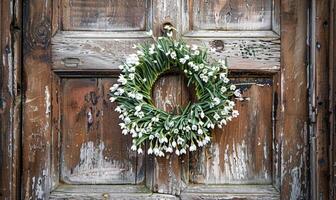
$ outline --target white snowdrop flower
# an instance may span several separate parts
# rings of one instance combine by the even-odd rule
[[[239,89],[237,89],[236,91],[235,89],[234,95],[237,97],[241,97],[241,93]]]
[[[147,152],[149,156],[150,155],[153,154],[153,149],[150,147]]]
[[[131,72],[135,72],[135,67],[133,66],[129,68],[128,71]]]
[[[136,145],[132,145],[131,148],[131,150],[136,151],[137,149]]]
[[[220,73],[219,78],[220,76],[220,79],[224,81],[226,77],[226,74],[224,73]]]
[[[175,153],[176,155],[180,155],[180,151],[177,149],[176,148]]]
[[[204,123],[203,121],[199,121],[198,123],[201,127],[202,125],[203,127]]]
[[[145,78],[141,81],[146,82],[148,80]]]
[[[130,80],[134,80],[135,76],[135,75],[136,74],[133,73],[129,74],[129,76]]]
[[[199,50],[195,50],[192,54],[193,55],[199,55],[200,53],[200,51]]]
[[[191,152],[194,151],[196,151],[197,148],[195,144],[192,144],[189,149]]]
[[[123,129],[122,132],[123,135],[127,135],[128,133],[129,132],[125,129]]]
[[[142,132],[139,132],[138,136],[140,139],[143,135]]]
[[[137,152],[139,153],[137,154],[142,154],[143,152],[144,151],[140,148],[138,148]]]
[[[121,106],[117,106],[115,109],[116,112],[121,113],[122,111],[120,107]]]
[[[184,58],[180,58],[179,60],[181,64],[185,64],[187,60]]]
[[[137,54],[140,56],[144,56],[144,52],[143,52],[139,50],[138,49]]]
[[[202,129],[198,129],[197,133],[200,135],[203,134],[203,130]]]
[[[173,152],[173,148],[170,146],[166,148],[166,152],[171,153]]]
[[[227,118],[228,121],[231,121],[232,119],[231,115],[230,117],[229,115]]]
[[[174,133],[177,134],[179,132],[178,129],[174,129]]]
[[[213,101],[215,105],[219,105],[220,103],[220,99],[217,97],[216,96],[213,100]]]
[[[198,65],[194,65],[193,69],[197,72],[199,70],[199,66]]]
[[[149,50],[149,54],[152,55],[155,53],[154,49],[150,48]]]
[[[142,100],[143,99],[143,95],[139,93],[138,92],[135,96],[136,99],[138,100]]]
[[[207,135],[204,139],[204,140],[209,142],[210,141],[210,137],[208,136]]]
[[[177,143],[181,145],[182,143],[183,145],[184,139],[183,138],[179,137],[178,136]]]
[[[136,112],[142,111],[141,110],[141,104],[135,107]]]
[[[119,84],[114,84],[110,89],[111,92],[113,92],[117,90],[119,86]]]
[[[164,157],[164,152],[163,151],[159,151],[158,157],[159,156],[160,157]]]
[[[233,118],[238,117],[239,113],[238,110],[233,110],[232,113],[232,117],[235,117]]]
[[[204,146],[203,142],[201,141],[197,141],[198,146],[200,147]]]
[[[179,155],[186,154],[186,149],[182,148],[179,153],[181,154]]]
[[[231,102],[230,100],[229,105],[231,107],[235,106],[235,104],[232,100]]]
[[[204,68],[202,71],[203,74],[206,74],[208,71],[208,69]]]
[[[174,147],[175,148],[177,144],[174,140],[172,143],[173,148]]]
[[[218,113],[215,113],[214,118],[216,120],[220,119],[220,115],[219,117]]]
[[[135,44],[133,44],[132,48],[135,49],[137,48],[137,45]]]
[[[192,125],[192,130],[197,130],[197,126],[196,125]]]
[[[133,132],[132,134],[132,138],[136,138],[138,136],[137,132]]]
[[[116,98],[115,97],[111,97],[108,99],[112,102],[115,102]]]
[[[125,124],[129,124],[131,121],[129,117],[126,117],[124,120]]]
[[[124,89],[120,88],[118,88],[116,93],[118,94],[116,95],[122,95],[124,93]]]
[[[201,118],[203,119],[205,116],[204,112],[201,112],[200,115]]]
[[[154,117],[152,117],[151,121],[156,122],[160,121],[158,120],[160,119],[156,116]]]
[[[156,155],[158,155],[160,152],[159,148],[155,147],[153,150],[153,153]]]
[[[226,125],[227,123],[226,119],[222,119],[220,122],[221,126],[222,124]]]
[[[235,90],[236,88],[236,86],[235,85],[231,85],[230,88],[230,90]]]
[[[224,86],[221,87],[221,92],[224,93],[227,91],[227,88]]]
[[[173,36],[173,32],[172,31],[168,31],[167,34],[168,37],[172,37]]]
[[[153,140],[154,139],[154,135],[150,135],[149,138],[149,140]]]
[[[198,49],[198,46],[194,44],[193,44],[191,48],[191,50],[195,51],[196,50]]]
[[[207,83],[209,78],[203,74],[201,74],[200,77],[205,83]]]
[[[175,60],[177,57],[177,55],[175,51],[172,51],[170,54],[171,58]]]
[[[185,68],[184,73],[186,73],[187,75],[188,72]]]
[[[120,129],[125,129],[126,127],[125,123],[119,123],[119,126],[122,128]]]
[[[121,74],[118,79],[117,81],[121,83],[123,85],[125,85],[127,83],[127,79],[124,77],[125,76]]]
[[[188,133],[191,129],[190,126],[186,126],[185,129]]]
[[[118,68],[122,70],[124,69],[124,65],[119,65]]]
[[[224,83],[228,83],[229,81],[229,80],[226,76],[223,80]]]
[[[150,30],[146,33],[148,36],[153,36],[153,32],[154,31]]]
[[[144,117],[145,116],[143,112],[139,112],[138,115],[138,116],[140,119]]]
[[[139,59],[137,54],[130,54],[126,59],[126,63],[130,65],[138,65],[139,63]]]

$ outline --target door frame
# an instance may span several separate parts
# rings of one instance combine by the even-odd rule
[[[0,95],[1,132],[6,134],[2,135],[1,150],[1,180],[7,180],[0,182],[1,198],[16,199],[20,196],[25,199],[47,195],[50,190],[51,186],[47,181],[48,174],[44,170],[43,159],[49,160],[49,148],[43,143],[52,140],[50,136],[51,128],[47,133],[31,135],[31,131],[37,133],[53,120],[51,112],[44,112],[33,117],[44,118],[48,115],[47,120],[40,122],[34,122],[32,116],[28,111],[31,106],[47,111],[49,105],[45,98],[47,85],[50,93],[55,86],[55,79],[50,72],[51,66],[51,54],[50,39],[52,35],[52,0],[25,1],[17,0],[2,0],[0,7],[2,11],[0,21],[1,31],[0,35],[1,41],[1,77],[0,86],[1,90]],[[286,199],[293,197],[308,197],[308,181],[312,179],[309,175],[308,152],[309,151],[307,142],[310,138],[307,131],[308,119],[307,91],[306,54],[311,47],[306,47],[306,26],[307,22],[306,15],[308,5],[301,1],[281,0],[281,84],[282,88],[290,88],[282,90],[280,94],[278,119],[283,126],[277,128],[279,132],[283,134],[285,140],[281,141],[282,157],[280,162],[285,163],[289,162],[292,155],[298,155],[303,156],[304,162],[294,159],[282,170],[281,181],[281,198]],[[329,155],[335,154],[336,144],[335,137],[335,115],[330,115],[330,133],[331,141]],[[335,96],[335,76],[329,76],[329,82],[332,89],[328,91],[330,111],[335,111],[335,102],[331,102]],[[329,72],[335,72],[335,50],[335,43],[330,43],[329,50]],[[330,188],[335,196],[335,168],[332,164],[336,158],[330,156],[329,164],[331,177],[330,182]],[[33,77],[28,76],[32,69],[39,74],[40,82],[36,82]],[[301,140],[303,147],[292,146],[291,141]],[[43,190],[33,191],[32,186],[34,180]],[[335,37],[336,29],[334,24],[330,30],[330,39]],[[298,76],[293,82],[292,78],[294,69]],[[335,0],[331,0],[333,4],[330,9],[335,9]],[[30,101],[29,97],[42,97]],[[329,46],[325,41],[320,45]],[[336,19],[335,13],[329,17]],[[299,98],[293,102],[292,98]],[[319,86],[319,81],[314,84]],[[320,143],[321,147],[326,144]]]

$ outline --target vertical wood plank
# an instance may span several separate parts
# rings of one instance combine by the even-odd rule
[[[23,67],[25,90],[25,97],[23,105],[23,161],[22,198],[27,199],[47,199],[51,188],[50,171],[50,164],[51,160],[50,156],[51,144],[51,74],[51,53],[50,49],[52,1],[48,0],[37,0],[35,1],[25,1],[23,5],[24,27],[23,35],[24,43]]]
[[[175,154],[169,154],[164,157],[156,157],[151,160],[153,161],[152,166],[154,167],[153,178],[153,189],[155,192],[171,194],[175,195],[179,195],[181,191],[186,186],[184,181],[182,180],[182,176],[186,177],[185,176],[186,165],[188,165],[187,156],[180,157]],[[153,97],[155,106],[168,112],[175,113],[178,106],[185,106],[189,98],[187,94],[186,88],[183,77],[181,75],[177,75],[171,74],[172,75],[167,75],[161,78],[155,83],[153,91]]]
[[[0,199],[20,199],[20,167],[21,121],[21,40],[21,1],[17,0],[0,1],[0,67],[0,129],[1,133],[0,142]]]
[[[330,199],[336,199],[336,41],[335,43],[336,37],[336,0],[331,0],[330,11],[330,36],[329,41],[330,39],[329,46],[329,76],[330,74],[329,81],[330,87],[329,92],[330,90],[329,97],[329,111],[331,114],[329,119],[330,127],[330,143],[331,141],[330,150],[330,178],[331,176],[330,185]]]
[[[280,135],[279,150],[281,153],[281,199],[308,199],[307,195],[305,181],[306,173],[304,169],[306,162],[305,152],[304,139],[307,134],[307,123],[308,119],[307,110],[307,91],[306,56],[307,10],[307,2],[298,0],[282,0],[281,3],[281,61],[281,76],[280,80],[281,86],[279,107],[280,106],[276,133]]]
[[[315,28],[315,41],[312,41],[316,44],[314,47],[315,57],[316,89],[315,87],[316,101],[316,112],[317,116],[316,121],[316,154],[317,161],[316,165],[317,175],[317,189],[316,198],[323,199],[329,199],[329,189],[330,191],[329,183],[330,179],[329,158],[329,152],[330,138],[327,133],[329,132],[329,90],[327,89],[329,86],[328,58],[329,38],[329,24],[333,22],[329,22],[329,12],[330,0],[321,0],[316,2],[316,8],[311,8],[316,10],[316,17],[314,18]]]

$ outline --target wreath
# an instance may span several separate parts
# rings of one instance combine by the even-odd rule
[[[110,89],[111,93],[110,101],[118,104],[115,110],[120,114],[122,134],[126,135],[131,134],[133,139],[131,149],[142,154],[147,143],[147,153],[162,157],[167,153],[174,153],[178,155],[186,154],[187,151],[195,151],[197,147],[201,147],[209,143],[211,139],[211,131],[216,126],[221,127],[239,115],[238,111],[234,109],[235,104],[232,100],[235,96],[240,97],[240,91],[236,89],[235,85],[230,83],[228,76],[228,69],[225,60],[212,61],[211,64],[207,57],[207,49],[199,47],[195,45],[189,46],[185,42],[173,40],[170,34],[165,37],[154,38],[155,44],[146,43],[135,46],[137,50],[137,54],[132,54],[127,57],[126,62],[119,66],[121,73],[118,79],[118,83],[113,85]],[[156,81],[162,74],[166,73],[171,70],[177,70],[184,73],[188,81],[188,87],[191,83],[195,88],[197,101],[189,104],[183,108],[179,108],[179,112],[174,114],[166,112],[155,107],[152,98],[152,88]]]

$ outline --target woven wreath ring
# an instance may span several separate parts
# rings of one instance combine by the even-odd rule
[[[132,54],[127,57],[125,63],[120,66],[121,72],[117,83],[110,88],[111,94],[110,100],[118,104],[115,110],[120,113],[120,118],[123,122],[119,124],[122,130],[122,134],[126,135],[131,134],[133,139],[131,149],[141,154],[144,150],[145,144],[147,144],[147,153],[159,156],[174,152],[178,155],[184,154],[188,151],[195,151],[197,147],[201,147],[209,143],[211,139],[211,131],[216,125],[221,127],[233,118],[238,116],[238,111],[234,109],[235,103],[231,100],[235,97],[240,97],[240,91],[236,89],[235,85],[231,84],[227,76],[228,70],[225,61],[220,60],[212,63],[208,62],[206,49],[200,48],[195,45],[191,46],[187,45],[182,41],[176,41],[168,37],[161,37],[156,40],[154,44],[144,44],[136,46],[137,54]],[[170,70],[179,71],[184,73],[188,81],[188,87],[191,83],[195,86],[197,101],[193,103],[189,102],[187,106],[179,109],[177,113],[169,113],[155,107],[152,98],[152,90],[153,86],[159,77]]]

